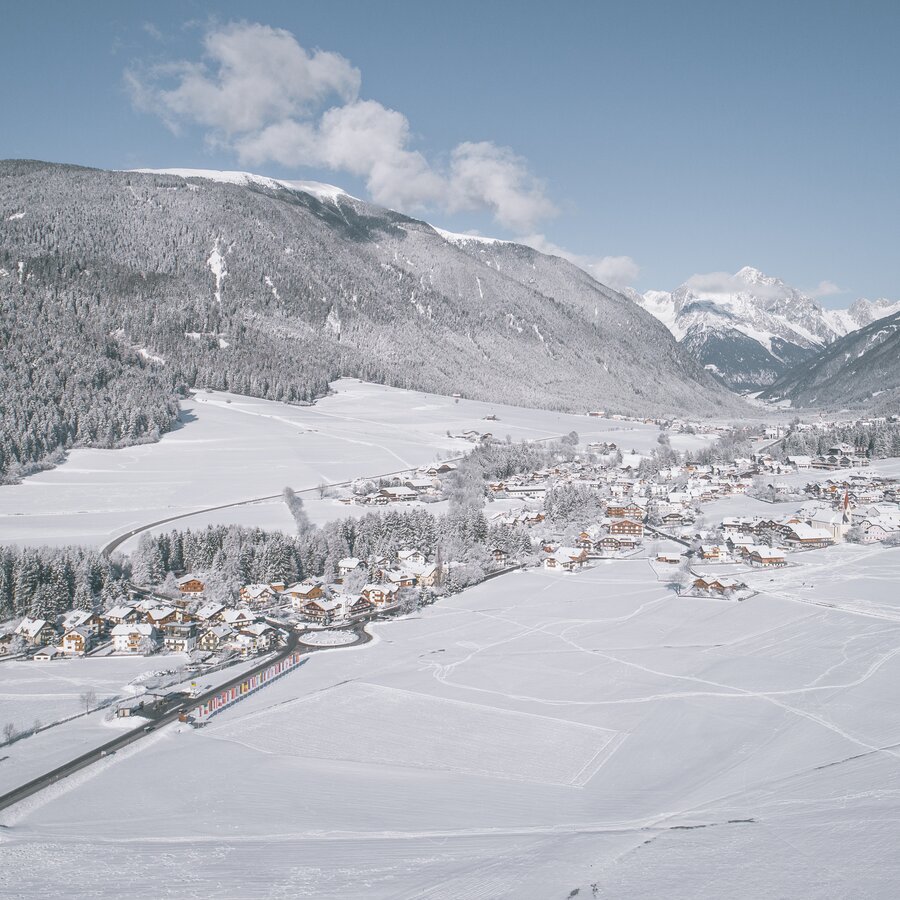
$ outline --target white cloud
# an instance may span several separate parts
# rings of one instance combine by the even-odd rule
[[[488,210],[499,224],[518,232],[527,231],[556,211],[540,182],[529,172],[526,162],[512,151],[488,141],[461,143],[450,151],[448,164],[440,168],[412,147],[411,126],[404,115],[373,100],[359,99],[361,73],[339,54],[302,48],[289,32],[258,24],[234,23],[212,29],[204,36],[202,61],[185,61],[126,71],[125,76],[135,106],[158,115],[175,132],[184,124],[206,128],[208,141],[231,148],[243,163],[254,165],[276,162],[283,166],[327,168],[364,178],[375,202],[408,210],[439,208],[452,212]]]
[[[600,282],[616,289],[629,286],[636,281],[640,273],[640,267],[631,256],[590,256],[575,254],[551,242],[542,234],[532,234],[520,239],[524,243],[542,252],[562,257],[583,269]]]
[[[828,280],[822,280],[817,286],[809,292],[812,297],[817,298],[835,295],[845,293],[845,291],[832,281]]]

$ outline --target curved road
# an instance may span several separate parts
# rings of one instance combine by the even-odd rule
[[[107,556],[113,552],[122,544],[131,538],[143,532],[161,525],[210,512],[277,499],[283,495],[279,493],[214,506],[181,513],[139,526],[113,539],[102,547],[100,551],[102,555]],[[375,481],[409,472],[411,468],[407,468],[377,475],[359,477],[365,480]],[[345,481],[330,483],[326,487],[345,487],[351,485],[356,479],[350,479]],[[318,486],[304,488],[294,491],[299,495],[311,493],[320,489]],[[540,443],[560,439],[559,434],[534,440],[530,443]],[[443,462],[456,462],[463,459],[466,454],[449,458]]]

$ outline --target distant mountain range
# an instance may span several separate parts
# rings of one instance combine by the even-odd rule
[[[0,162],[0,308],[4,311],[0,358],[10,396],[0,396],[0,407],[7,411],[24,398],[28,411],[6,423],[10,445],[0,444],[0,467],[35,460],[56,447],[93,443],[111,447],[161,431],[172,398],[194,384],[290,401],[321,397],[330,381],[343,374],[403,387],[524,405],[580,411],[598,407],[631,414],[723,414],[743,408],[652,315],[569,262],[514,243],[451,234],[404,215],[361,201],[330,185],[281,181],[247,174],[181,170],[165,172],[113,172],[29,161]]]
[[[728,386],[737,391],[757,391],[773,384],[795,366],[804,363],[838,339],[876,320],[900,310],[900,302],[858,300],[847,310],[824,310],[812,297],[752,267],[746,267],[703,288],[684,284],[672,291],[625,292],[631,299],[665,324],[680,343],[691,351],[701,364],[721,378]]]
[[[900,311],[876,320],[832,343],[803,365],[789,371],[760,395],[762,399],[774,402],[790,401],[790,405],[864,409],[870,413],[883,411],[895,414],[900,406]]]

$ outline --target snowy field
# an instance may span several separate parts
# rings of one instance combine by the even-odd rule
[[[646,560],[611,561],[573,575],[532,571],[506,575],[403,619],[376,625],[377,640],[361,647],[315,654],[302,668],[214,719],[204,730],[173,726],[138,749],[0,814],[0,893],[20,897],[70,897],[73,876],[96,897],[268,897],[564,900],[570,896],[624,898],[895,898],[900,884],[896,831],[900,808],[900,550],[847,546],[799,555],[797,567],[752,575],[759,594],[744,603],[675,596],[659,582]]]
[[[75,450],[61,467],[26,478],[22,484],[0,487],[0,542],[27,544],[86,544],[101,546],[120,534],[159,520],[211,507],[279,494],[287,484],[299,491],[359,477],[390,473],[464,453],[473,445],[447,436],[471,429],[517,440],[546,438],[576,431],[587,441],[614,440],[626,450],[647,451],[655,445],[658,429],[652,426],[429,395],[345,379],[334,383],[334,394],[307,408],[217,392],[199,392],[183,404],[183,425],[155,444],[116,450]],[[196,524],[223,522],[292,529],[292,523],[282,503],[268,503],[210,512],[196,518]],[[322,521],[361,511],[307,494],[313,517]],[[179,525],[194,525],[194,519],[185,519]],[[492,413],[500,421],[484,421]]]

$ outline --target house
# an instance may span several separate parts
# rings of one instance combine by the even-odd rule
[[[64,655],[62,650],[58,647],[50,645],[38,649],[33,655],[33,659],[37,661],[51,661]]]
[[[298,610],[311,600],[322,598],[324,595],[322,584],[316,581],[304,581],[286,588],[285,595],[290,598],[292,608]]]
[[[425,565],[417,566],[411,566],[411,570],[415,576],[417,585],[424,587],[433,587],[438,583],[439,577],[439,569],[437,565],[432,563],[426,563]]]
[[[783,552],[763,545],[757,545],[748,548],[748,560],[751,565],[762,567],[782,567],[787,565],[785,557]]]
[[[346,619],[353,619],[363,617],[371,614],[375,608],[373,604],[364,597],[355,595],[343,598],[343,614]]]
[[[681,561],[681,556],[674,554],[667,554],[659,553],[656,558],[656,562],[674,565],[678,565]]]
[[[236,630],[242,630],[255,622],[255,618],[249,610],[242,608],[240,609],[227,609],[222,615],[222,622],[227,625]]]
[[[170,623],[178,621],[179,617],[178,611],[173,607],[164,606],[149,608],[145,614],[145,622],[155,627],[160,630]]]
[[[362,589],[361,594],[366,600],[376,606],[383,605],[390,605],[394,603],[398,600],[400,587],[395,584],[388,584],[380,583],[378,584],[368,584]]]
[[[244,655],[252,653],[262,653],[270,651],[275,643],[276,633],[273,627],[265,623],[255,623],[239,633],[236,640],[239,648]]]
[[[693,587],[699,590],[705,590],[714,593],[725,595],[733,593],[738,590],[745,589],[746,585],[733,578],[723,577],[699,576],[693,581]]]
[[[269,606],[273,600],[275,600],[279,593],[269,584],[261,583],[259,584],[248,584],[240,588],[239,595],[242,602],[258,607]]]
[[[197,646],[197,632],[196,625],[191,622],[171,622],[164,627],[164,645],[168,651],[183,653],[189,652]]]
[[[155,626],[145,623],[122,623],[113,627],[111,634],[114,649],[117,653],[140,654],[146,655],[155,651],[159,644],[159,631]]]
[[[509,554],[501,548],[495,547],[489,551],[495,562],[501,565],[506,565],[509,559]]]
[[[102,617],[108,625],[114,626],[125,623],[133,623],[137,621],[139,617],[139,612],[135,606],[125,605],[117,605],[102,615]]]
[[[417,491],[411,488],[403,486],[382,488],[379,492],[381,496],[386,498],[390,502],[401,502],[415,500],[418,495]]]
[[[225,606],[217,602],[211,601],[206,603],[198,609],[195,615],[196,620],[203,624],[221,620],[221,617],[225,610]]]
[[[69,655],[78,656],[84,655],[91,647],[93,642],[93,632],[88,628],[84,626],[79,626],[66,631],[60,644],[60,649],[65,653]]]
[[[553,552],[544,559],[544,568],[551,570],[556,570],[571,571],[584,565],[587,560],[587,553],[585,550],[573,547],[561,547]]]
[[[416,549],[412,549],[408,550],[400,550],[397,554],[397,558],[400,563],[422,566],[426,564],[426,557],[422,552]]]
[[[62,615],[62,627],[64,633],[70,629],[79,627],[83,627],[88,629],[94,637],[99,636],[102,624],[102,620],[99,615],[91,611],[79,610],[71,610]]]
[[[338,600],[325,599],[321,599],[311,600],[302,607],[301,611],[304,616],[314,622],[325,625],[331,624],[340,614],[344,608]]]
[[[363,561],[355,557],[348,557],[338,560],[337,567],[339,577],[343,578],[349,575],[353,572],[365,566]]]
[[[411,588],[415,586],[416,582],[415,576],[411,573],[406,571],[390,570],[382,571],[382,580],[389,582],[399,588]]]
[[[644,529],[643,522],[625,518],[615,521],[611,523],[609,530],[610,535],[629,535],[637,537],[643,537]]]
[[[208,652],[215,652],[221,649],[233,639],[235,635],[234,629],[223,623],[219,623],[205,629],[200,635],[197,641],[197,647],[201,650]]]
[[[830,546],[834,543],[833,535],[830,530],[805,524],[801,522],[787,526],[787,532],[785,536],[785,542],[792,546],[806,548],[818,548]]]
[[[22,637],[30,644],[34,646],[42,646],[51,643],[56,637],[56,631],[52,624],[44,619],[38,618],[24,617],[16,629],[15,634]]]
[[[624,505],[612,505],[607,508],[606,513],[609,518],[634,519],[642,522],[644,515],[644,511],[642,507],[635,503],[629,503]]]
[[[177,580],[177,585],[182,594],[197,595],[202,594],[205,589],[205,584],[198,576],[188,574]]]
[[[728,549],[726,546],[716,545],[701,544],[698,553],[701,559],[717,562],[726,559],[728,555]]]

